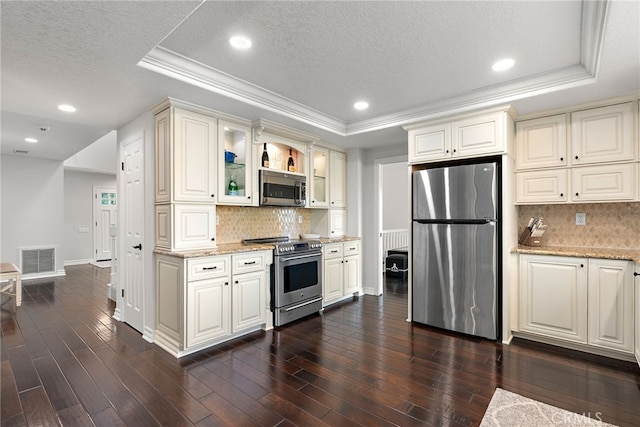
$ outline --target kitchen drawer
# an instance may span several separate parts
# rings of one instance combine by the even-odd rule
[[[342,243],[333,243],[331,244],[327,244],[323,246],[323,251],[324,259],[342,258],[343,254],[343,247]]]
[[[360,241],[354,241],[350,242],[345,242],[344,245],[344,256],[347,256],[359,254],[360,250]]]
[[[186,281],[192,281],[224,276],[230,274],[230,260],[229,256],[214,256],[212,257],[205,257],[189,259],[187,261],[188,276]]]
[[[257,271],[261,271],[265,269],[266,261],[266,253],[262,251],[258,252],[254,252],[232,255],[233,274],[239,274],[249,272]]]

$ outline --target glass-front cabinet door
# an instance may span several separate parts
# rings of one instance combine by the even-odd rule
[[[329,150],[321,147],[314,147],[311,152],[310,167],[310,185],[307,187],[310,188],[309,201],[309,207],[316,208],[328,208],[329,178],[328,179],[329,168]]]
[[[219,120],[218,131],[219,162],[218,173],[218,200],[218,204],[253,205],[253,167],[252,163],[253,149],[250,138],[251,133],[249,127],[240,124]]]

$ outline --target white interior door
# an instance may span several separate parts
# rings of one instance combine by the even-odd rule
[[[144,251],[149,249],[141,247],[144,240],[144,143],[143,134],[122,147],[123,177],[122,198],[123,222],[122,226],[123,232],[119,234],[123,237],[123,250],[119,260],[121,266],[122,292],[119,301],[123,301],[123,320],[141,333],[143,328],[144,292]]]
[[[94,187],[94,207],[93,211],[94,223],[94,261],[105,261],[112,260],[110,230],[110,226],[116,224],[117,212],[116,188]]]

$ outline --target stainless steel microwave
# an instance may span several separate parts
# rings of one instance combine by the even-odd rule
[[[281,206],[304,207],[306,203],[306,176],[270,170],[259,170],[259,204],[263,206]]]

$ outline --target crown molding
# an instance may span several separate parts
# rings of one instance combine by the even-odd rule
[[[489,86],[481,89],[398,112],[369,119],[356,121],[348,123],[258,86],[198,62],[158,45],[136,64],[141,67],[253,106],[258,107],[335,134],[345,137],[413,123],[437,119],[457,114],[461,114],[512,102],[516,100],[581,86],[595,82],[599,65],[609,0],[592,1],[584,0],[582,4],[581,63],[573,66],[500,85]]]

